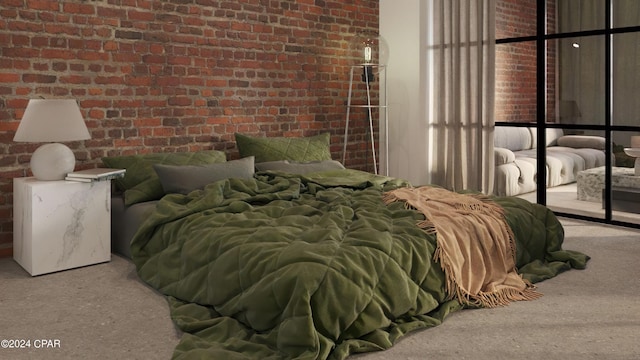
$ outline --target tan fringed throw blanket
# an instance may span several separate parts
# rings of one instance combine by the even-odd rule
[[[433,259],[440,263],[447,279],[447,291],[452,299],[455,295],[461,303],[474,306],[491,307],[506,305],[511,301],[536,299],[541,296],[532,284],[521,277],[517,272],[515,261],[515,241],[511,230],[504,217],[503,209],[483,195],[463,195],[439,188],[425,186],[416,188],[401,188],[385,193],[384,198],[385,203],[404,201],[407,206],[422,212],[427,219],[417,225],[426,231],[437,235],[437,247]]]

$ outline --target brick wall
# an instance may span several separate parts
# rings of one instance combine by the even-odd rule
[[[306,136],[328,131],[332,134],[332,152],[335,160],[341,157],[349,66],[346,50],[349,39],[357,30],[378,29],[378,0],[249,0],[227,1],[205,0],[1,0],[0,12],[0,255],[10,255],[12,240],[12,178],[28,175],[29,159],[38,144],[13,143],[12,139],[29,98],[74,98],[78,100],[93,139],[70,144],[81,168],[98,166],[103,156],[149,152],[190,151],[215,148],[227,152],[229,158],[237,157],[233,134],[239,132],[268,136]],[[362,114],[354,114],[347,166],[366,170],[370,169]]]

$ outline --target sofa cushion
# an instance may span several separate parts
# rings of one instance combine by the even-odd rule
[[[497,126],[494,130],[494,148],[505,148],[513,151],[517,151],[532,148],[532,139],[530,130],[528,128],[520,127],[503,127]]]
[[[584,170],[585,170],[585,160],[578,154],[573,152],[566,148],[553,146],[547,148],[547,156],[546,160],[547,168],[547,187],[553,187],[571,183],[576,181],[578,172]]]
[[[494,195],[501,196],[509,196],[534,191],[536,188],[536,181],[535,176],[536,172],[535,159],[523,158],[517,158],[513,162],[501,165],[496,165],[494,188]]]
[[[513,152],[512,151],[505,148],[499,148],[495,147],[494,150],[495,162],[495,166],[511,163],[515,161],[515,156]]]
[[[558,128],[549,128],[545,130],[546,144],[547,147],[557,145],[557,140],[564,135],[563,130]],[[529,128],[531,133],[532,143],[531,148],[533,149],[537,147],[537,128]]]
[[[605,150],[605,137],[597,136],[573,135],[561,136],[563,137],[558,138],[557,143],[558,146],[563,146],[573,148],[589,148],[601,150]]]

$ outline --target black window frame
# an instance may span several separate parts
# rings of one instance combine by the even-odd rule
[[[536,188],[536,203],[547,206],[546,169],[546,147],[538,144],[546,144],[546,129],[554,128],[603,131],[605,139],[605,186],[604,199],[605,209],[604,218],[561,212],[555,212],[560,216],[627,227],[640,228],[640,224],[626,222],[613,219],[612,208],[611,180],[612,172],[612,133],[616,131],[633,131],[640,132],[640,126],[622,126],[612,124],[612,36],[618,34],[640,32],[640,26],[632,26],[616,28],[612,28],[612,0],[605,0],[605,29],[546,34],[546,0],[536,0],[536,35],[496,39],[496,45],[536,41],[536,123],[520,123],[496,121],[494,126],[527,127],[535,126],[538,140],[536,150],[537,184],[546,184]],[[546,91],[546,45],[549,40],[588,36],[605,36],[605,73],[609,75],[605,77],[605,120],[603,125],[594,125],[546,123]]]

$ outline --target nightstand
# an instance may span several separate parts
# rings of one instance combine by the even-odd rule
[[[110,261],[111,257],[110,241],[111,181],[78,182],[72,181],[40,181],[30,176],[29,178],[14,178],[13,251],[15,261],[33,276]]]

